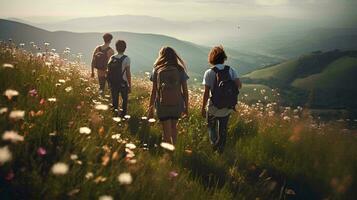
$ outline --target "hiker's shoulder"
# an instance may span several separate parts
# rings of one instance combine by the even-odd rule
[[[214,71],[212,67],[208,69],[207,69],[204,74],[204,76],[210,76],[208,75],[214,74]]]

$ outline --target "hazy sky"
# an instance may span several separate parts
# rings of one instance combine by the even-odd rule
[[[48,20],[81,17],[127,14],[134,15],[147,15],[164,18],[171,20],[185,20],[220,19],[236,19],[241,17],[264,16],[271,16],[287,18],[307,18],[317,20],[331,21],[331,23],[354,23],[357,18],[357,0],[0,0],[0,17],[16,17],[21,18],[32,17],[31,20]],[[48,18],[38,17],[39,16],[48,16]]]

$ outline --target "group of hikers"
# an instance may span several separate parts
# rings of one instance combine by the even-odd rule
[[[149,107],[147,113],[149,119],[154,117],[154,110],[156,110],[156,114],[162,125],[163,131],[163,142],[175,144],[177,139],[177,130],[178,118],[188,116],[189,106],[189,99],[187,83],[189,77],[187,73],[187,66],[183,60],[172,47],[162,47],[154,64],[150,79],[152,83],[152,87]],[[222,46],[217,46],[212,48],[208,55],[208,61],[211,66],[204,74],[202,83],[205,87],[201,111],[202,116],[207,119],[209,138],[214,150],[222,154],[226,142],[228,121],[231,113],[235,111],[239,90],[242,86],[236,71],[232,68],[224,64],[227,59],[227,56]],[[106,81],[111,91],[112,103],[112,107],[115,115],[122,117],[127,116],[128,96],[131,92],[132,85],[130,67],[130,58],[124,54],[126,49],[126,42],[118,39],[115,45],[117,55],[110,46],[113,36],[108,33],[103,35],[104,44],[97,46],[93,53],[91,77],[94,77],[94,69],[96,69],[99,83],[99,91],[100,95],[104,95]],[[119,110],[119,96],[121,96],[122,104]]]

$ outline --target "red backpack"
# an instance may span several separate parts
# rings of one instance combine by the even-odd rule
[[[101,48],[103,47],[98,47],[98,49],[94,56],[92,64],[93,67],[100,70],[105,70],[107,69],[107,65],[109,60],[107,53],[110,49],[110,47],[108,47],[104,49]]]

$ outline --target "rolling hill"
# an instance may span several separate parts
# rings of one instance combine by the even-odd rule
[[[113,32],[114,39],[123,39],[128,43],[127,53],[132,59],[133,72],[151,71],[152,65],[158,54],[159,49],[165,45],[174,47],[183,58],[187,62],[191,76],[198,76],[203,73],[207,66],[207,56],[209,49],[208,47],[200,46],[193,43],[180,40],[175,38],[162,35],[125,32]],[[58,31],[52,32],[22,23],[0,19],[0,39],[5,40],[12,38],[15,43],[23,42],[27,44],[32,41],[38,44],[43,44],[45,41],[50,43],[52,47],[60,51],[64,50],[66,47],[70,47],[72,52],[77,53],[82,52],[85,63],[90,63],[92,51],[95,46],[102,43],[102,33],[76,33],[64,31]],[[240,74],[244,74],[253,70],[267,63],[274,63],[280,59],[254,54],[249,54],[245,53],[240,55],[239,51],[228,52],[230,58],[228,64],[235,66]],[[255,57],[261,58],[256,61]],[[239,56],[232,55],[233,53]]]
[[[350,108],[357,109],[357,78],[357,51],[342,51],[337,50],[328,52],[316,52],[276,65],[257,70],[248,74],[243,77],[245,83],[263,84],[275,88],[282,88],[285,99],[284,100],[288,103],[306,104],[312,107],[335,108]]]

